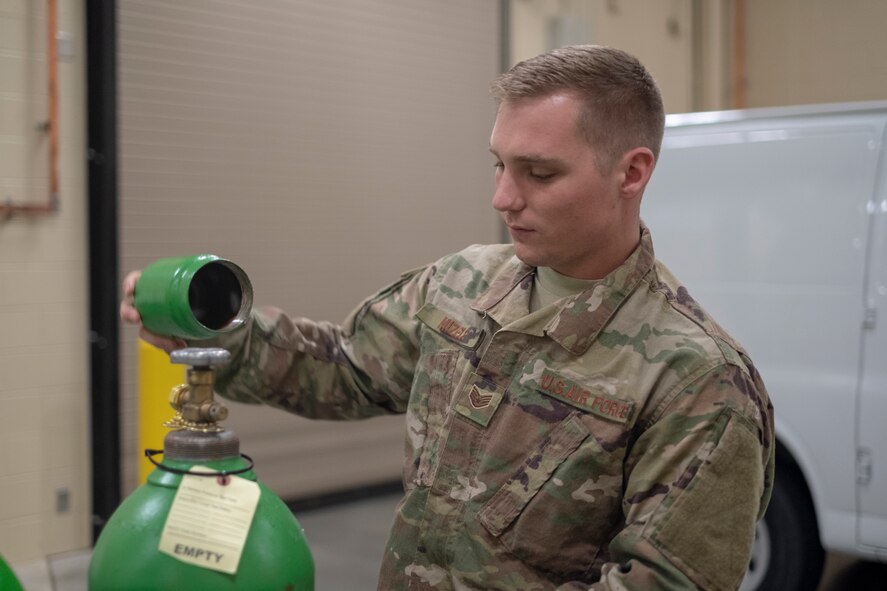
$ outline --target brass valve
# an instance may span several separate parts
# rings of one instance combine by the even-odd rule
[[[163,425],[169,428],[203,432],[218,432],[224,430],[217,423],[227,418],[228,410],[221,402],[214,400],[214,391],[215,367],[226,363],[230,357],[230,352],[219,348],[187,348],[172,352],[170,358],[173,363],[190,365],[187,374],[187,383],[174,387],[170,394],[170,404],[176,412],[175,416]]]

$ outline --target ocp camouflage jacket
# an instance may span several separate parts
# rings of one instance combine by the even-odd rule
[[[378,588],[384,590],[694,589],[736,589],[747,568],[755,526],[769,501],[774,467],[773,410],[760,377],[744,351],[693,301],[683,286],[655,259],[649,232],[643,227],[640,245],[624,264],[588,290],[531,314],[528,309],[534,269],[516,259],[510,246],[474,246],[409,274],[362,304],[342,326],[291,318],[274,309],[255,313],[247,329],[219,343],[233,351],[233,363],[218,376],[219,392],[232,399],[263,403],[313,418],[359,419],[387,413],[406,413],[405,499],[400,503],[385,551]]]

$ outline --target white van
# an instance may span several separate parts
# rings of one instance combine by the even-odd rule
[[[776,411],[777,477],[769,510],[758,530],[753,559],[742,590],[815,590],[822,572],[823,549],[887,561],[887,149],[887,102],[883,102],[669,115],[661,159],[643,201],[642,216],[652,231],[657,256],[680,277],[694,297],[748,349],[766,383]]]

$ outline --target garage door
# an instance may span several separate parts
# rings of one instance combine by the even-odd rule
[[[140,268],[160,257],[214,252],[243,266],[253,281],[257,305],[274,304],[295,315],[339,322],[363,298],[408,270],[471,243],[499,241],[498,222],[489,205],[492,188],[488,136],[494,113],[486,90],[499,65],[499,4],[491,0],[262,0],[120,0],[119,5],[120,175],[121,270]],[[242,450],[255,458],[259,477],[285,498],[296,498],[399,478],[404,435],[402,416],[351,423],[312,422],[270,409],[231,404],[231,418],[225,423],[241,437]],[[131,327],[122,331],[124,492],[136,487],[138,452],[136,438],[137,334]],[[156,392],[156,404],[167,405],[167,392]]]

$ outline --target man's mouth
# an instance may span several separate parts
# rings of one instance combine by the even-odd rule
[[[517,232],[528,232],[533,231],[531,228],[517,224],[506,221],[506,226],[511,230]]]

